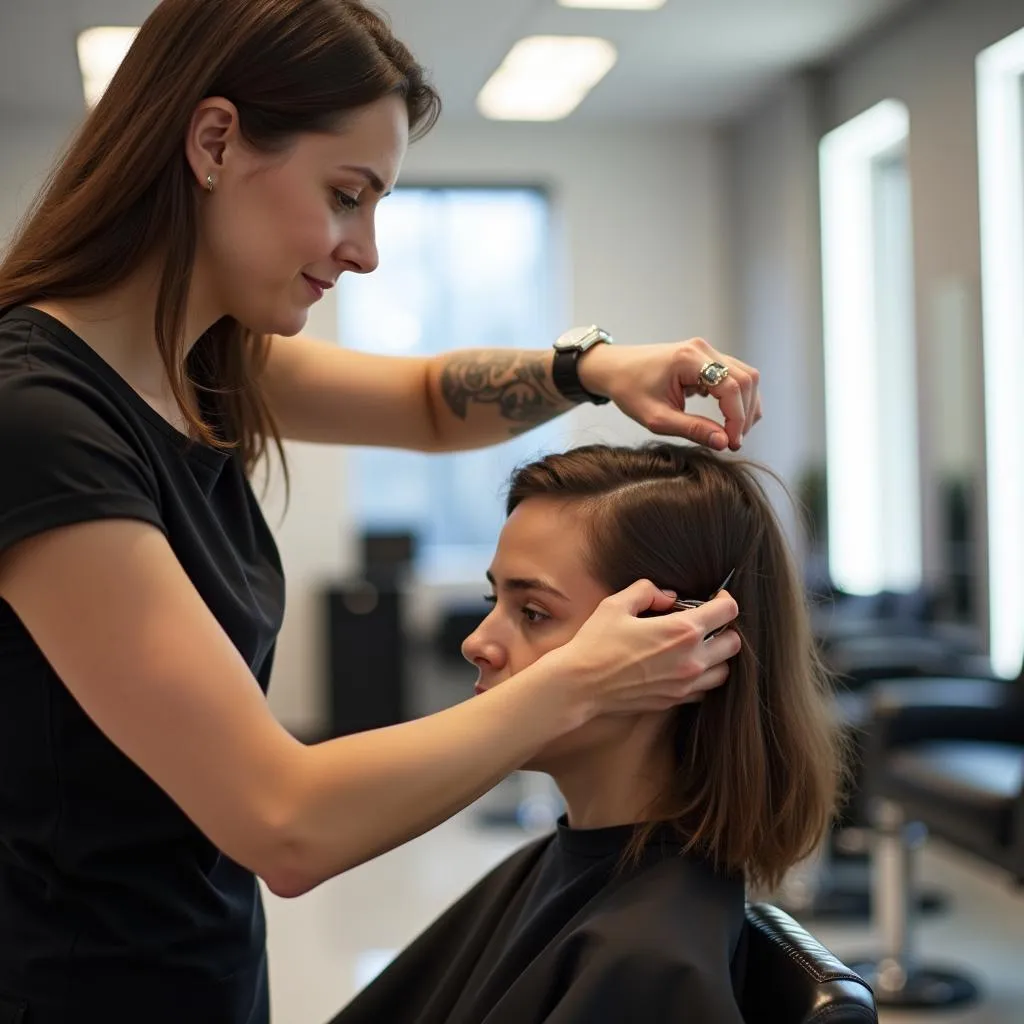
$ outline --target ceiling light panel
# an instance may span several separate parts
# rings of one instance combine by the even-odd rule
[[[594,86],[611,70],[617,59],[617,50],[608,40],[593,37],[535,36],[523,39],[515,44],[498,69],[480,92],[477,102],[478,109],[486,117],[499,120],[548,121],[561,119],[572,113]]]
[[[562,7],[573,8],[637,11],[654,10],[659,9],[665,5],[666,0],[557,0]]]
[[[80,33],[77,40],[77,50],[87,106],[94,107],[106,89],[131,45],[138,31],[137,27],[113,27],[104,26],[87,29]]]

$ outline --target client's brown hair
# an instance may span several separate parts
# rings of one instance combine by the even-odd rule
[[[651,822],[639,827],[626,856],[638,859],[660,820],[672,822],[686,847],[710,857],[722,870],[743,872],[753,884],[774,887],[790,867],[816,849],[834,815],[843,775],[843,742],[830,714],[827,678],[812,641],[805,597],[787,542],[754,464],[693,447],[654,442],[639,448],[592,445],[545,457],[514,472],[507,500],[507,514],[529,497],[546,496],[577,504],[586,533],[590,573],[613,593],[645,578],[686,598],[707,598],[735,567],[736,573],[728,588],[741,609],[735,626],[744,644],[731,663],[729,680],[696,704],[682,706],[673,719],[678,768],[671,787],[651,809]]]

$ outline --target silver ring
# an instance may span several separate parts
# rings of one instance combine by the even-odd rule
[[[716,361],[709,361],[704,364],[699,373],[698,377],[702,385],[706,388],[712,388],[717,386],[724,382],[729,375],[730,371],[728,367],[721,363]]]

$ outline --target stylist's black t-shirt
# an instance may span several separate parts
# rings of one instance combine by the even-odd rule
[[[255,875],[220,853],[160,788],[101,733],[70,694],[9,605],[0,599],[0,1024],[23,1019],[29,1024],[93,1020],[124,1024],[262,1024],[267,1018],[264,917]],[[0,554],[25,538],[56,527],[109,517],[141,520],[161,529],[197,590],[266,691],[283,610],[283,577],[275,545],[237,455],[188,440],[159,415],[83,340],[43,312],[21,306],[0,318]]]

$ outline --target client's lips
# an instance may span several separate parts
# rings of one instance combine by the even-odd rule
[[[485,686],[482,682],[478,680],[474,687],[474,691],[477,695],[487,691],[490,687]]]

